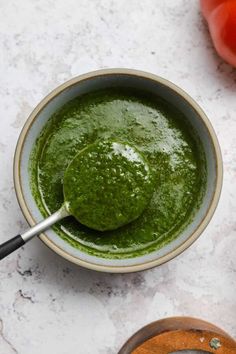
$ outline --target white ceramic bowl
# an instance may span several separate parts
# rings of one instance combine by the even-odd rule
[[[222,182],[222,160],[219,145],[213,129],[208,119],[196,102],[177,86],[167,80],[151,74],[139,71],[127,69],[105,69],[81,75],[61,85],[43,99],[30,115],[21,132],[16,149],[14,163],[14,178],[16,194],[23,213],[28,222],[32,226],[42,220],[42,216],[31,193],[28,166],[30,154],[35,141],[43,127],[52,114],[67,102],[81,94],[104,88],[115,87],[132,87],[156,94],[177,107],[185,116],[201,140],[206,155],[207,169],[207,187],[201,204],[192,221],[176,239],[159,250],[146,255],[133,258],[116,260],[100,258],[86,254],[75,248],[58,236],[52,229],[39,236],[45,244],[57,253],[72,262],[87,268],[100,271],[125,273],[143,270],[159,265],[178,255],[188,247],[198,238],[209,222],[217,205],[220,194]]]

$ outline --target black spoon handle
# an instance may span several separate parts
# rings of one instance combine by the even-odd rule
[[[44,220],[34,226],[25,232],[11,239],[0,245],[0,260],[2,259],[14,251],[22,246],[27,242],[29,241],[35,236],[40,234],[51,227],[54,224],[58,221],[68,216],[69,216],[69,214],[66,208],[66,204],[63,204],[61,208],[57,211]]]
[[[21,235],[18,235],[13,238],[7,241],[0,245],[0,260],[4,258],[11,253],[25,244],[25,242],[22,237]]]

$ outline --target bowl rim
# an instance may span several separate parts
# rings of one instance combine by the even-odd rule
[[[20,173],[21,157],[25,140],[28,134],[29,129],[40,113],[48,103],[63,91],[83,81],[97,77],[113,75],[123,75],[139,77],[153,81],[167,87],[173,91],[189,104],[203,122],[209,134],[214,150],[216,166],[216,181],[213,196],[208,209],[205,214],[200,223],[188,238],[188,239],[167,254],[157,259],[139,264],[135,265],[120,266],[102,265],[85,261],[69,254],[52,241],[44,234],[39,235],[40,240],[55,252],[72,263],[89,269],[103,272],[116,273],[126,273],[144,270],[160,265],[172,259],[180,254],[190,246],[202,233],[210,221],[216,209],[221,193],[223,177],[223,165],[220,147],[214,130],[209,120],[204,112],[196,102],[186,92],[176,85],[168,80],[154,74],[143,71],[133,69],[115,68],[110,69],[102,69],[86,73],[75,77],[58,86],[42,99],[29,116],[26,121],[20,133],[17,143],[14,156],[13,171],[14,186],[18,202],[24,216],[31,227],[35,225],[36,223],[26,203],[23,192]]]

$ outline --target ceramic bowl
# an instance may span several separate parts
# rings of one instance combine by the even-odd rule
[[[182,111],[201,141],[205,152],[207,165],[207,186],[202,202],[192,221],[176,239],[159,250],[146,255],[128,259],[111,260],[88,255],[73,247],[57,235],[54,231],[50,230],[39,236],[42,241],[55,252],[73,263],[91,269],[100,271],[125,273],[143,270],[159,265],[173,258],[182,252],[194,242],[203,231],[209,222],[217,205],[220,194],[222,182],[222,160],[219,145],[214,131],[208,119],[197,103],[182,90],[171,82],[149,73],[126,69],[103,69],[76,77],[58,87],[42,100],[30,115],[21,132],[16,149],[14,163],[14,180],[17,197],[23,213],[30,226],[40,221],[42,216],[31,193],[28,166],[29,159],[32,148],[40,132],[52,114],[70,100],[85,93],[109,87],[122,87],[139,88],[147,92],[160,96]]]

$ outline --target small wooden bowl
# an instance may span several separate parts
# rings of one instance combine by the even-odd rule
[[[183,354],[185,350],[194,350],[206,353],[225,354],[236,354],[236,341],[233,339],[224,331],[212,324],[199,319],[187,317],[175,317],[171,318],[163,319],[152,323],[144,327],[134,334],[125,344],[121,349],[118,354],[168,354],[183,350]]]

